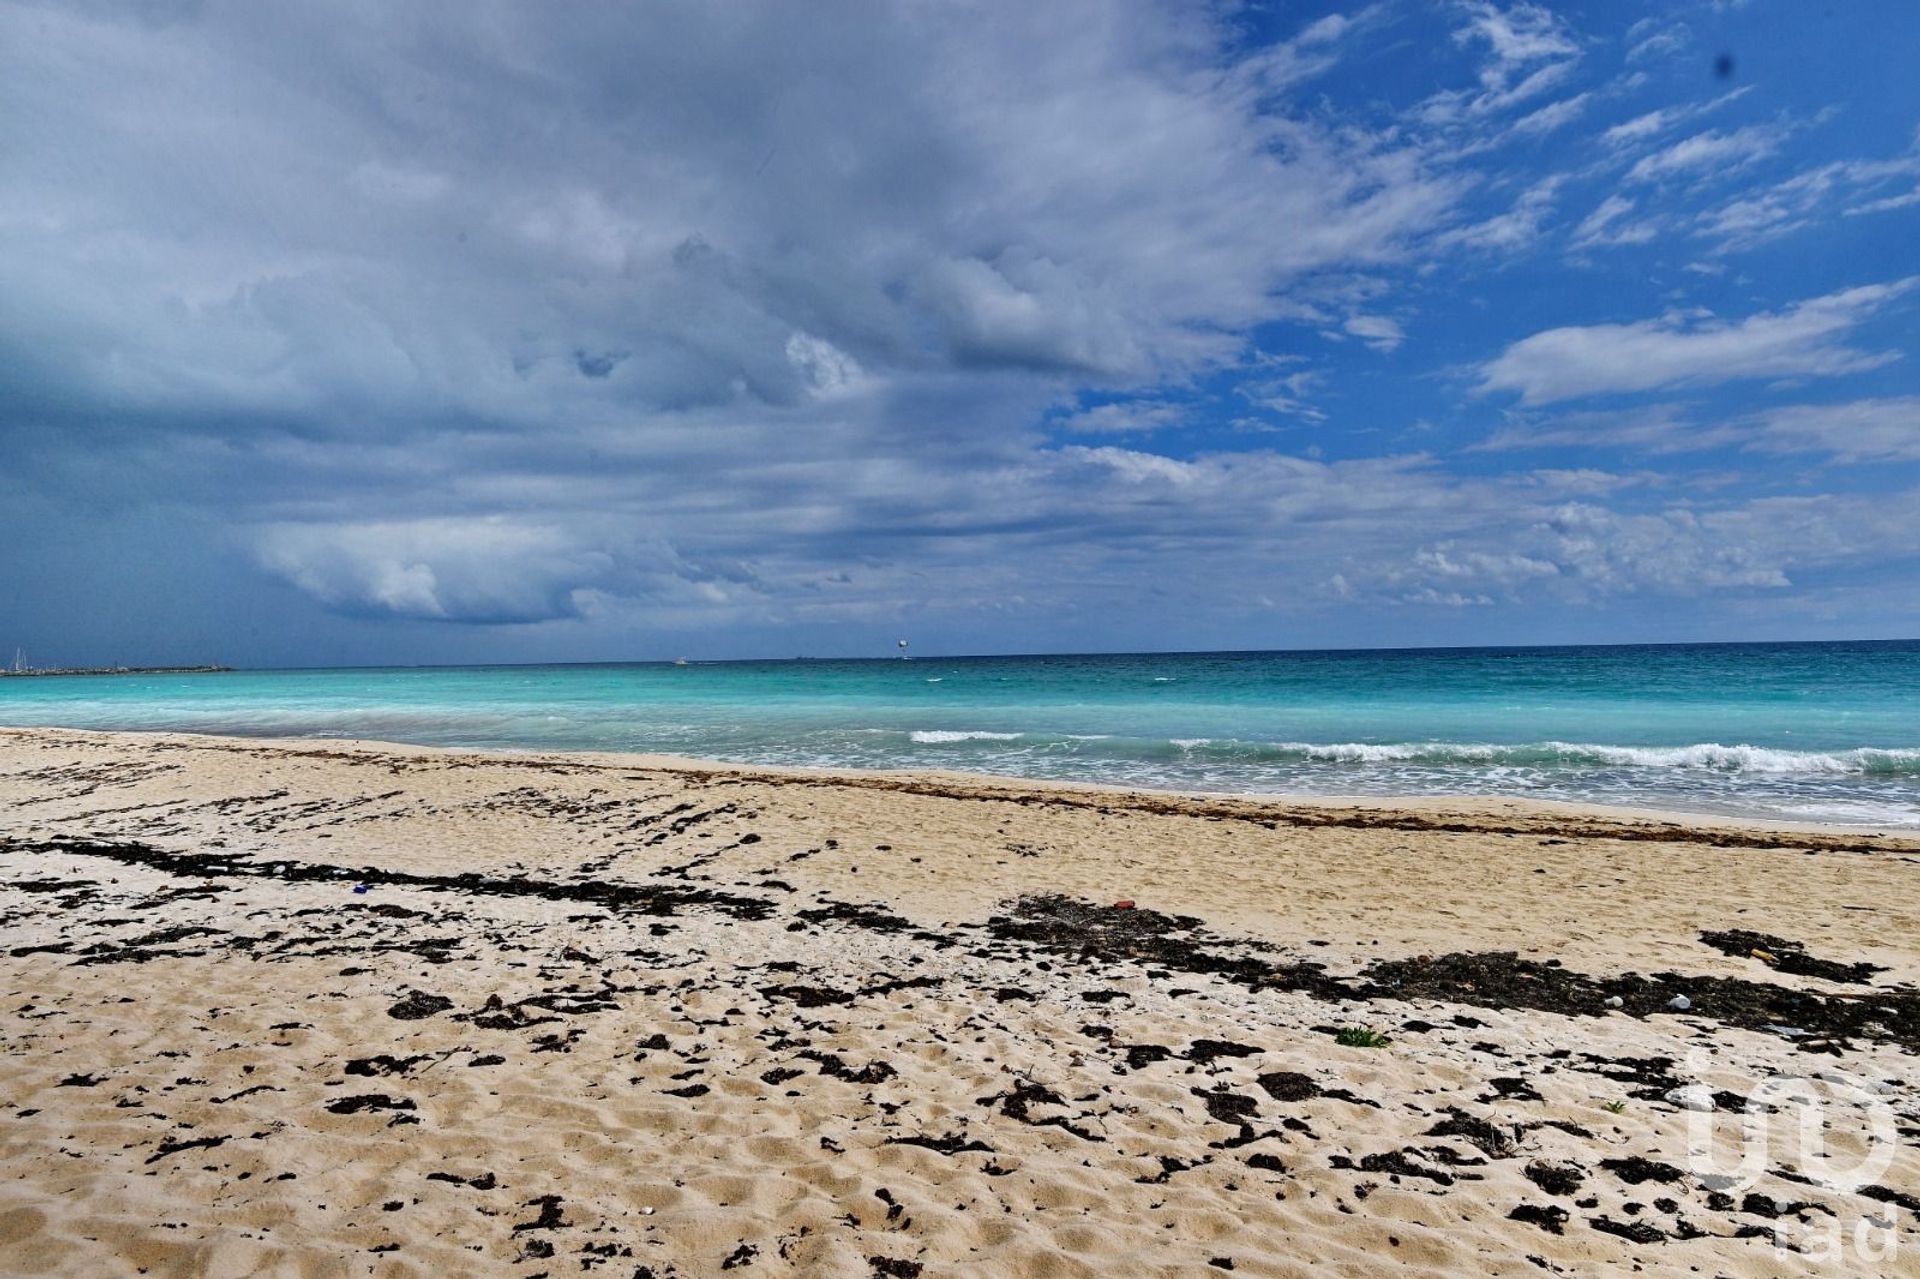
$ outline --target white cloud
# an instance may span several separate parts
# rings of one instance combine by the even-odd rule
[[[1646,182],[1708,170],[1716,176],[1744,167],[1775,152],[1785,138],[1785,131],[1777,127],[1755,125],[1726,132],[1712,130],[1689,137],[1638,161],[1627,173],[1627,181]]]
[[[1828,453],[1839,462],[1905,461],[1920,460],[1920,396],[1901,396],[1828,404],[1783,405],[1763,411],[1735,425],[1751,450],[1782,453]]]
[[[1590,604],[1630,595],[1687,598],[1710,592],[1733,595],[1782,593],[1795,585],[1795,574],[1860,560],[1880,540],[1916,526],[1913,514],[1872,499],[1819,496],[1800,498],[1766,498],[1711,507],[1680,505],[1641,511],[1613,510],[1584,501],[1525,507],[1510,524],[1418,547],[1393,563],[1342,567],[1339,582],[1347,598],[1372,596],[1393,602],[1456,607],[1540,597]]]
[[[1563,175],[1549,175],[1525,189],[1507,212],[1444,232],[1435,239],[1442,246],[1494,251],[1510,251],[1522,248],[1539,237],[1542,223],[1555,207],[1559,191],[1566,181]]]
[[[1602,135],[1602,141],[1610,147],[1621,148],[1641,143],[1681,123],[1717,110],[1744,97],[1752,91],[1752,86],[1742,86],[1718,97],[1700,102],[1678,104],[1650,111],[1607,129]]]
[[[1660,225],[1656,219],[1625,220],[1636,208],[1635,200],[1612,193],[1574,229],[1572,240],[1573,247],[1578,248],[1648,243],[1658,235]]]
[[[827,398],[856,394],[868,381],[857,360],[827,341],[801,331],[795,331],[789,338],[785,349],[787,357],[815,395]]]
[[[1511,127],[1511,132],[1520,135],[1541,135],[1558,129],[1570,123],[1584,112],[1591,98],[1590,94],[1582,93],[1538,109],[1516,121]]]
[[[1416,108],[1415,116],[1431,126],[1446,127],[1487,118],[1539,96],[1564,81],[1573,71],[1581,50],[1565,21],[1546,8],[1524,2],[1504,8],[1484,0],[1473,0],[1458,7],[1467,20],[1453,34],[1454,43],[1463,47],[1485,47],[1486,57],[1479,70],[1479,91],[1447,90],[1431,95]]]
[[[1855,216],[1896,210],[1920,205],[1920,186],[1912,191],[1900,195],[1876,199],[1846,210],[1846,216]]]
[[[1893,396],[1827,403],[1779,405],[1730,418],[1700,420],[1692,407],[1671,402],[1627,409],[1560,413],[1546,420],[1522,418],[1496,431],[1473,451],[1495,451],[1557,447],[1622,449],[1655,456],[1719,449],[1776,454],[1824,454],[1835,464],[1920,460],[1920,396]]]
[[[1876,367],[1898,357],[1898,352],[1868,352],[1844,345],[1844,335],[1880,308],[1920,284],[1920,276],[1887,283],[1853,288],[1802,302],[1783,311],[1758,313],[1736,323],[1676,316],[1633,323],[1554,328],[1520,340],[1481,368],[1480,392],[1518,391],[1524,404],[1541,404],[1585,396],[1715,384],[1742,379],[1832,376]]]
[[[258,529],[254,545],[262,565],[322,602],[350,612],[427,620],[505,623],[539,621],[576,614],[575,591],[605,577],[613,563],[605,552],[584,546],[563,530],[498,519],[432,519],[341,524],[277,524]]]
[[[1343,326],[1345,332],[1362,340],[1371,348],[1382,353],[1389,353],[1398,348],[1404,340],[1404,332],[1399,323],[1389,317],[1374,315],[1357,315],[1348,319]]]
[[[1628,46],[1627,61],[1632,62],[1671,55],[1685,48],[1691,41],[1691,29],[1682,21],[1664,29],[1658,29],[1655,19],[1644,19],[1632,25],[1627,34]]]
[[[1920,178],[1920,134],[1906,153],[1882,160],[1857,159],[1831,162],[1808,169],[1776,183],[1749,191],[1697,217],[1697,234],[1719,240],[1719,252],[1750,249],[1794,231],[1814,225],[1836,205],[1858,200],[1843,211],[1850,216],[1889,211],[1920,203],[1920,192],[1868,200],[1863,198],[1897,183]]]
[[[1463,5],[1469,22],[1453,34],[1457,44],[1485,43],[1491,55],[1491,63],[1482,76],[1489,83],[1504,83],[1515,69],[1540,61],[1578,56],[1579,48],[1563,20],[1546,7],[1520,2],[1504,9],[1484,0]]]
[[[1060,419],[1055,424],[1058,429],[1082,434],[1103,434],[1158,431],[1180,425],[1190,418],[1190,411],[1184,406],[1158,401],[1121,401],[1098,405],[1075,412]]]
[[[1278,416],[1299,418],[1311,422],[1325,422],[1327,414],[1307,398],[1324,385],[1325,375],[1318,370],[1298,370],[1289,374],[1258,377],[1243,380],[1236,388],[1236,394],[1257,408]]]

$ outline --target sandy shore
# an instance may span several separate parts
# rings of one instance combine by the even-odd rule
[[[960,777],[783,773],[605,756],[494,756],[377,745],[0,730],[0,1119],[0,1273],[11,1275],[415,1276],[1124,1275],[1920,1274],[1920,839],[1721,824],[1520,803],[1315,805],[1175,797]],[[1807,1159],[1789,1089],[1758,1119],[1737,1108],[1758,1087],[1786,1078],[1819,1101],[1830,1163]]]

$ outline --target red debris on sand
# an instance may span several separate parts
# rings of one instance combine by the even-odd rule
[[[1135,908],[1135,904],[1133,900],[1129,899],[1122,899],[1114,903],[1113,909],[1120,910],[1130,910]]]

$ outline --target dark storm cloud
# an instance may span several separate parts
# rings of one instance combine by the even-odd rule
[[[12,9],[5,283],[0,341],[18,378],[9,429],[95,439],[171,472],[182,500],[219,506],[265,566],[329,607],[489,622],[575,614],[581,589],[715,594],[670,546],[754,556],[784,537],[841,557],[862,538],[1006,526],[983,482],[999,467],[1040,467],[1026,425],[1072,382],[1146,383],[1227,360],[1285,283],[1318,269],[1387,257],[1447,200],[1415,154],[1261,113],[1263,63],[1219,66],[1218,33],[1198,16],[1047,5],[983,22],[963,8],[396,6],[207,5]]]

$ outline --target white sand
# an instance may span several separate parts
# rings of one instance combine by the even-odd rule
[[[1812,1055],[1782,1035],[1702,1016],[1560,1015],[1481,998],[1337,1000],[1289,982],[1182,969],[1165,955],[1061,954],[984,926],[1018,897],[1045,893],[1195,917],[1224,941],[1198,953],[1281,967],[1311,959],[1350,984],[1379,961],[1502,950],[1604,979],[1630,971],[1734,978],[1862,1000],[1920,977],[1920,841],[1721,826],[1523,803],[1314,805],[1176,798],[954,777],[795,774],[610,757],[486,756],[387,746],[0,730],[0,964],[0,1273],[27,1275],[862,1275],[1204,1275],[1409,1274],[1920,1274],[1920,1230],[1901,1204],[1780,1178],[1798,1166],[1782,1142],[1757,1182],[1719,1198],[1688,1161],[1688,1113],[1642,1091],[1657,1076],[1742,1093],[1769,1076],[1840,1070],[1883,1091],[1832,1118],[1835,1147],[1870,1152],[1863,1125],[1882,1116],[1908,1133],[1867,1184],[1920,1197],[1914,1045],[1893,1026]],[[1868,985],[1796,976],[1701,944],[1702,930],[1747,929],[1801,942],[1814,957],[1884,966]],[[1805,1249],[1877,1215],[1891,1259],[1780,1252],[1758,1227]],[[363,867],[427,878],[477,873],[502,892],[360,881]],[[1542,1162],[1578,1166],[1581,1186],[1556,1194],[1528,1179]],[[239,862],[140,864],[128,841],[176,855],[214,852]],[[1681,1170],[1671,1185],[1602,1164],[1635,1155]],[[1379,1027],[1390,1047],[1339,1048],[1328,1029]],[[389,1015],[414,990],[449,1002],[417,1020]],[[1509,1215],[1520,1205],[1565,1210],[1561,1234]],[[1819,1205],[1772,1218],[1746,1195]],[[1665,1238],[1635,1243],[1594,1223],[1651,1227]],[[1286,1071],[1345,1094],[1299,1099]],[[340,866],[337,879],[268,868]],[[1729,1143],[1740,1116],[1713,1119]]]

